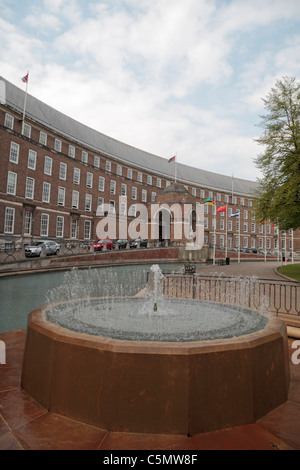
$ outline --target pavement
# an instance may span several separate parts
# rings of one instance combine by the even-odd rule
[[[215,265],[208,265],[199,267],[196,271],[200,274],[213,275],[223,275],[227,277],[250,277],[254,276],[260,279],[271,279],[286,280],[286,278],[278,273],[277,269],[282,266],[282,262],[272,261],[265,262],[261,261],[253,262],[252,261],[246,262],[231,262],[230,265],[221,266]]]
[[[192,436],[122,433],[112,432],[94,427],[50,412],[39,404],[21,388],[20,383],[26,335],[26,330],[18,330],[0,334],[0,340],[4,341],[6,346],[6,365],[0,365],[0,450],[100,450],[104,451],[123,450],[144,450],[167,451],[182,450],[187,452],[201,450],[300,450],[300,365],[293,364],[291,358],[294,351],[292,347],[293,339],[289,338],[289,351],[291,380],[288,401],[283,404],[255,423]],[[265,279],[283,278],[275,271],[281,263],[271,262],[247,262],[243,263],[233,263],[229,266],[206,266],[200,269],[202,274],[222,274],[228,276],[255,276]]]

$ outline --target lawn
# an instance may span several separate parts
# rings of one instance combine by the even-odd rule
[[[300,281],[300,264],[293,264],[289,265],[283,266],[278,269],[278,271],[282,274],[298,281]]]

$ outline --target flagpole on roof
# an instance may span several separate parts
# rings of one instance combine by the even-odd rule
[[[176,151],[175,158],[175,184],[177,181],[177,153]]]
[[[25,95],[24,100],[23,112],[22,125],[22,134],[24,134],[24,128],[25,118],[26,110],[27,96],[28,88],[29,74],[29,70],[27,73],[22,79],[23,82],[26,83]]]

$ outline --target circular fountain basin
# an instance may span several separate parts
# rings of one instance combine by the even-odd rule
[[[286,327],[278,318],[268,319],[256,313],[223,305],[216,306],[209,303],[196,302],[202,314],[192,315],[195,310],[195,302],[175,301],[168,303],[169,315],[156,314],[157,327],[150,329],[153,318],[147,323],[148,314],[137,306],[142,305],[138,299],[130,300],[125,308],[124,299],[108,305],[100,299],[94,299],[90,306],[89,317],[83,321],[84,301],[66,302],[40,308],[30,314],[29,318],[21,386],[32,396],[50,411],[111,431],[181,434],[190,435],[254,422],[287,400],[289,381],[289,370]],[[188,317],[189,308],[192,314],[185,325],[178,327],[176,310]],[[213,318],[213,322],[201,328],[205,317]],[[116,312],[114,324],[106,322]],[[138,321],[133,313],[138,309],[140,313]],[[127,311],[125,322],[123,316]]]

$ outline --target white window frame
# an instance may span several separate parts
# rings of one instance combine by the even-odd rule
[[[35,180],[34,178],[28,177],[26,179],[25,196],[26,199],[30,199],[33,200],[34,198]]]
[[[4,230],[4,233],[13,234],[14,232],[15,213],[15,209],[11,207],[6,207],[5,210]]]
[[[52,174],[52,169],[53,161],[51,157],[47,156],[45,156],[44,169],[44,174],[51,176]]]
[[[50,201],[51,191],[51,183],[45,182],[43,182],[42,198],[42,202],[47,203],[51,202]]]
[[[56,237],[59,238],[63,238],[64,234],[64,217],[59,215],[58,214],[56,221]]]
[[[49,226],[49,214],[45,213],[42,213],[41,216],[40,234],[41,237],[46,237],[48,236]]]
[[[12,163],[18,164],[19,158],[20,145],[14,142],[11,142],[10,147],[9,161]]]
[[[67,173],[67,164],[62,162],[60,162],[59,179],[65,181],[66,181]]]
[[[8,173],[7,184],[7,194],[14,195],[16,195],[17,181],[17,173],[9,171]]]
[[[36,170],[36,164],[37,156],[37,152],[31,149],[29,149],[28,154],[28,163],[27,165],[28,169],[35,170]]]

